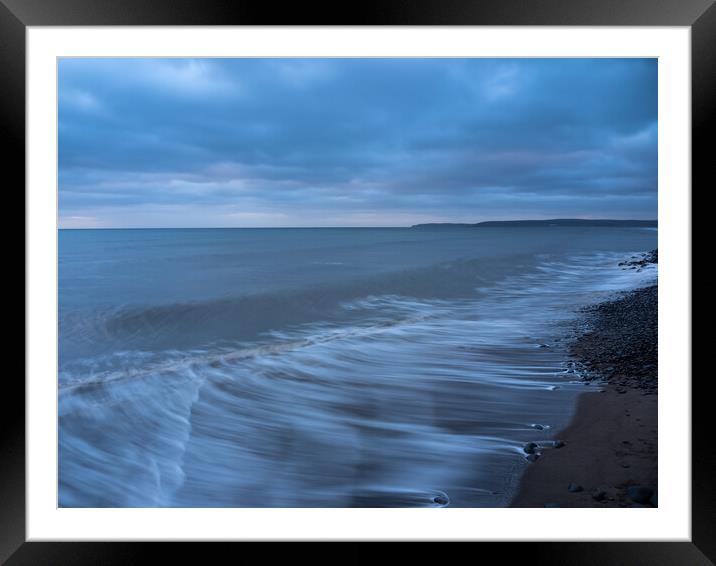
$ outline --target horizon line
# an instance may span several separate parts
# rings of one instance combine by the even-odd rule
[[[605,221],[628,222],[658,222],[658,218],[654,219],[643,219],[587,218],[553,218],[541,219],[520,218],[522,219],[498,220],[485,220],[477,222],[456,222],[450,221],[428,222],[421,222],[416,224],[397,226],[178,226],[154,227],[150,226],[140,227],[57,227],[57,230],[180,230],[200,230],[215,229],[219,230],[234,229],[401,229],[421,225],[456,225],[473,226],[488,222],[502,223],[519,222],[543,222],[573,220],[601,222]]]

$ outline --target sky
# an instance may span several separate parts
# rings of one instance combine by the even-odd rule
[[[59,215],[61,228],[403,226],[426,222],[474,222],[505,219],[576,218],[656,219],[657,215],[657,59],[77,59],[59,61],[58,100]]]

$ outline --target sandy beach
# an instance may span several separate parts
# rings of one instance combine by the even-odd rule
[[[562,448],[545,450],[525,472],[517,494],[511,503],[511,507],[650,507],[658,505],[657,434],[658,403],[657,384],[657,304],[658,289],[656,285],[633,291],[615,299],[585,310],[585,327],[574,339],[569,351],[580,368],[585,382],[594,382],[578,400],[574,417],[568,427],[554,435],[553,439],[562,441]],[[655,251],[619,264],[625,269],[640,269],[647,263],[657,263],[657,255]]]

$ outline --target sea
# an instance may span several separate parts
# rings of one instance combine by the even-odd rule
[[[549,451],[552,435],[569,423],[579,394],[597,394],[601,385],[582,381],[567,349],[569,335],[580,329],[582,307],[656,280],[656,266],[633,270],[617,264],[657,247],[657,229],[637,227],[502,226],[464,229],[334,228],[59,230],[58,461],[60,507],[499,507],[508,505],[529,462],[522,446],[532,441]]]

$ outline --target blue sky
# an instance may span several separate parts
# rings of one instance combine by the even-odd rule
[[[362,226],[403,226],[423,222],[476,222],[481,220],[558,217],[651,219],[657,217],[657,63],[655,59],[61,59],[59,65],[59,202],[61,227]]]

